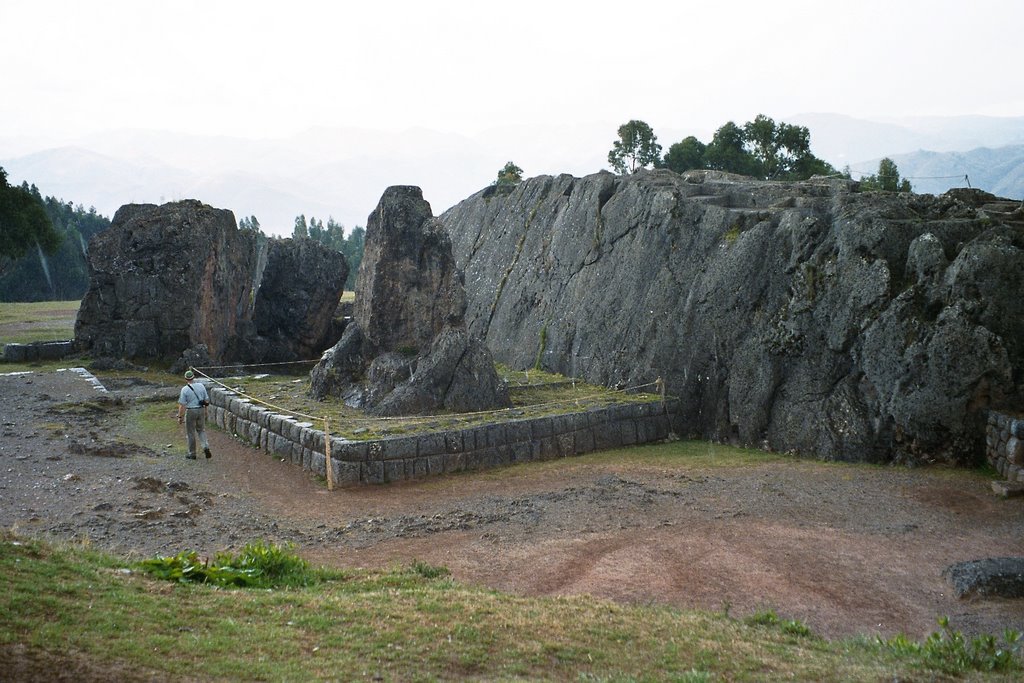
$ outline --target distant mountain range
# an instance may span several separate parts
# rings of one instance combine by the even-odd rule
[[[29,181],[45,194],[96,209],[109,217],[125,203],[159,203],[191,197],[234,212],[237,218],[255,215],[267,233],[290,235],[296,215],[314,216],[326,222],[329,216],[350,228],[363,224],[387,185],[419,184],[436,215],[492,182],[506,161],[514,160],[528,176],[563,173],[586,175],[606,167],[607,152],[615,138],[615,124],[577,124],[538,128],[525,126],[497,128],[470,137],[418,128],[399,132],[344,128],[316,128],[288,138],[263,140],[187,135],[145,130],[120,130],[50,146],[40,141],[0,137],[0,165],[7,170],[11,182]],[[780,119],[809,127],[813,152],[840,168],[848,165],[856,174],[874,172],[882,155],[892,157],[917,191],[936,192],[962,185],[965,174],[973,185],[1013,199],[1024,196],[1024,118],[964,117],[868,120],[833,114],[800,114]],[[659,140],[664,148],[692,133],[708,142],[708,132],[680,128],[660,131]],[[957,176],[949,179],[922,179],[917,176]]]

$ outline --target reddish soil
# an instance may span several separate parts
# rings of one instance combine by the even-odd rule
[[[583,457],[393,485],[327,491],[321,482],[296,468],[212,430],[213,459],[185,460],[183,435],[167,449],[147,450],[115,442],[130,403],[155,389],[143,386],[111,392],[127,403],[104,399],[81,378],[67,372],[0,377],[0,392],[4,397],[0,443],[0,525],[23,533],[71,540],[88,538],[93,545],[132,556],[170,554],[191,548],[208,555],[258,538],[295,544],[303,555],[320,564],[377,568],[416,559],[449,567],[457,580],[526,595],[589,594],[621,602],[731,611],[736,617],[769,607],[785,618],[798,618],[826,637],[904,632],[918,639],[936,628],[936,617],[948,614],[952,626],[969,633],[1024,629],[1024,600],[956,599],[941,573],[949,564],[972,559],[1024,555],[1024,499],[998,499],[983,476],[940,469],[846,466],[798,460],[732,468],[630,464],[610,464],[607,458]],[[91,399],[96,410],[69,411]]]

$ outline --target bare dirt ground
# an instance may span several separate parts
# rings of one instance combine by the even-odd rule
[[[635,462],[620,465],[608,457],[582,457],[401,484],[329,491],[314,477],[214,430],[210,431],[213,459],[185,460],[183,433],[170,448],[144,449],[118,441],[130,403],[155,392],[153,387],[125,387],[103,395],[72,372],[0,376],[0,526],[26,534],[81,541],[134,558],[194,549],[209,555],[258,539],[292,543],[314,563],[353,567],[379,567],[419,560],[447,566],[458,580],[524,595],[589,594],[622,602],[730,611],[735,617],[770,608],[783,617],[800,619],[826,638],[903,632],[918,639],[936,628],[936,617],[948,614],[952,627],[971,633],[1024,629],[1024,600],[956,599],[940,572],[958,561],[1024,554],[1024,499],[1000,500],[990,490],[990,481],[971,473],[841,465],[795,460],[732,468]]]

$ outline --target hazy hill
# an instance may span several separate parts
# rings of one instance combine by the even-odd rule
[[[231,209],[238,218],[255,214],[266,232],[290,235],[297,214],[334,219],[350,228],[362,224],[387,186],[399,184],[419,185],[436,215],[491,183],[506,161],[515,161],[527,176],[564,173],[584,175],[603,169],[617,126],[601,122],[575,122],[542,127],[504,126],[469,136],[419,129],[394,132],[352,128],[313,128],[291,137],[257,140],[128,129],[111,131],[44,148],[44,141],[0,136],[0,165],[8,171],[11,182],[34,182],[43,194],[94,207],[109,218],[121,205],[132,202],[160,203],[194,197],[216,207]],[[1001,151],[1002,146],[1024,144],[1024,118],[960,117],[868,121],[835,114],[799,114],[781,119],[809,127],[814,153],[840,168],[849,164],[854,171],[875,172],[878,158],[926,150],[939,153],[990,148],[970,153],[988,172],[954,159],[940,170],[917,168],[917,159],[896,160],[905,176],[970,174],[972,184],[998,194],[1021,197],[1020,183],[1013,180],[1019,150]],[[681,122],[656,130],[664,149],[690,134],[708,142],[713,133]],[[913,180],[916,190],[933,191],[934,186]]]
[[[787,122],[807,126],[811,132],[812,147],[815,154],[840,168],[848,164],[856,169],[868,161],[921,150],[929,150],[939,152],[971,150],[980,147],[998,147],[1024,143],[1024,117],[983,117],[979,116],[937,117],[868,120],[830,113],[806,113],[787,117]]]
[[[1016,199],[1024,199],[1024,145],[1013,145],[994,149],[984,147],[965,152],[943,152],[921,151],[890,156],[898,166],[901,176],[910,178],[914,191],[921,193],[939,194],[953,187],[967,187],[966,175],[972,187],[984,189],[998,196]],[[877,168],[876,160],[871,162]]]

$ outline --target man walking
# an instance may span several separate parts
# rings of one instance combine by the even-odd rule
[[[205,430],[206,407],[210,401],[205,385],[200,382],[194,383],[194,372],[190,369],[185,372],[186,385],[180,391],[178,403],[178,423],[185,423],[188,443],[188,459],[196,459],[196,442],[197,434],[206,458],[212,458]]]

